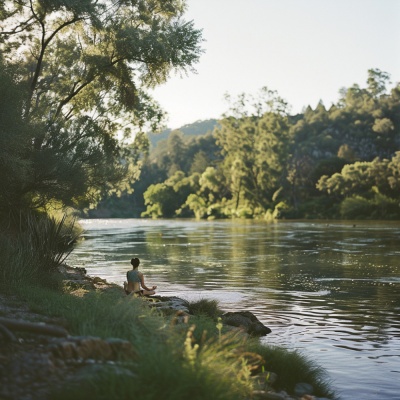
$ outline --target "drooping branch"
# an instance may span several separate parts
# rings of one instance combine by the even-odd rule
[[[31,0],[31,10],[32,14],[38,23],[40,24],[42,33],[41,38],[41,46],[35,69],[30,86],[29,96],[25,116],[28,120],[32,98],[38,82],[41,73],[44,56],[48,46],[60,31],[69,26],[83,19],[79,17],[75,17],[70,20],[66,21],[59,26],[46,38],[46,28],[43,20],[36,13]]]

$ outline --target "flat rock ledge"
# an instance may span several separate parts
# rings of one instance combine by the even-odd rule
[[[254,314],[249,311],[238,311],[236,312],[227,312],[220,315],[222,323],[231,327],[240,329],[249,335],[261,337],[271,333],[271,329],[262,324]],[[175,296],[166,297],[164,296],[155,295],[145,297],[151,307],[161,310],[170,310],[178,312],[182,317],[186,316],[190,316],[190,307],[188,301]]]
[[[95,289],[102,290],[119,290],[126,297],[122,287],[115,284],[111,284],[99,277],[90,277],[86,275],[86,270],[82,268],[72,268],[65,265],[61,267],[61,272],[65,275],[64,285],[72,289],[76,289],[91,290]],[[226,312],[221,315],[222,323],[233,328],[237,328],[252,336],[256,336],[260,337],[271,333],[271,329],[261,323],[254,314],[246,310],[247,311]],[[189,303],[187,300],[174,296],[167,296],[156,295],[143,297],[147,301],[150,306],[166,312],[171,311],[180,312],[182,320],[185,315],[190,316]]]
[[[239,311],[235,312],[228,312],[223,314],[221,318],[224,324],[243,329],[250,335],[255,336],[264,336],[271,333],[271,329],[262,324],[254,314],[248,311]]]
[[[132,344],[128,341],[117,338],[111,338],[103,339],[98,337],[84,336],[70,336],[66,330],[60,325],[62,321],[32,312],[28,308],[25,303],[14,296],[0,294],[0,370],[0,399],[9,400],[44,400],[48,399],[53,389],[61,389],[66,384],[83,384],[88,381],[88,376],[95,376],[98,371],[110,370],[113,374],[131,377],[132,373],[131,369],[138,361],[138,355]],[[125,364],[131,367],[126,369]]]

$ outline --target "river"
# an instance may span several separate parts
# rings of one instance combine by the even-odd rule
[[[273,332],[261,340],[266,343],[300,351],[326,369],[334,388],[343,400],[400,399],[400,222],[282,221],[274,223],[239,221],[150,220],[142,219],[80,220],[85,230],[84,239],[73,251],[66,262],[73,266],[86,268],[89,275],[98,276],[122,285],[132,257],[139,257],[147,285],[158,284],[157,295],[174,295],[191,300],[217,299],[224,310],[250,310]]]

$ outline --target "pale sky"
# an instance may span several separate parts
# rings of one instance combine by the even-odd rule
[[[392,83],[400,82],[400,0],[187,0],[188,8],[185,19],[194,21],[195,27],[202,30],[205,41],[202,46],[205,51],[196,67],[197,73],[181,77],[171,77],[166,84],[155,89],[152,95],[169,114],[168,127],[175,129],[192,122],[219,117],[229,108],[223,96],[227,93],[234,97],[242,93],[254,95],[264,86],[274,90],[292,106],[292,114],[299,112],[309,104],[313,109],[321,99],[327,108],[339,99],[339,89],[357,84],[365,88],[368,69],[377,68],[390,74]]]

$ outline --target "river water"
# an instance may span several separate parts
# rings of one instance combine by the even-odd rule
[[[250,310],[273,332],[261,340],[270,344],[298,350],[325,368],[341,399],[386,400],[400,399],[400,222],[306,222],[302,221],[267,223],[248,221],[212,221],[121,219],[81,220],[85,230],[84,239],[73,251],[67,261],[72,266],[85,267],[91,276],[98,276],[122,285],[132,257],[139,257],[147,285],[158,285],[157,294],[178,296],[190,300],[217,299],[222,310]]]

